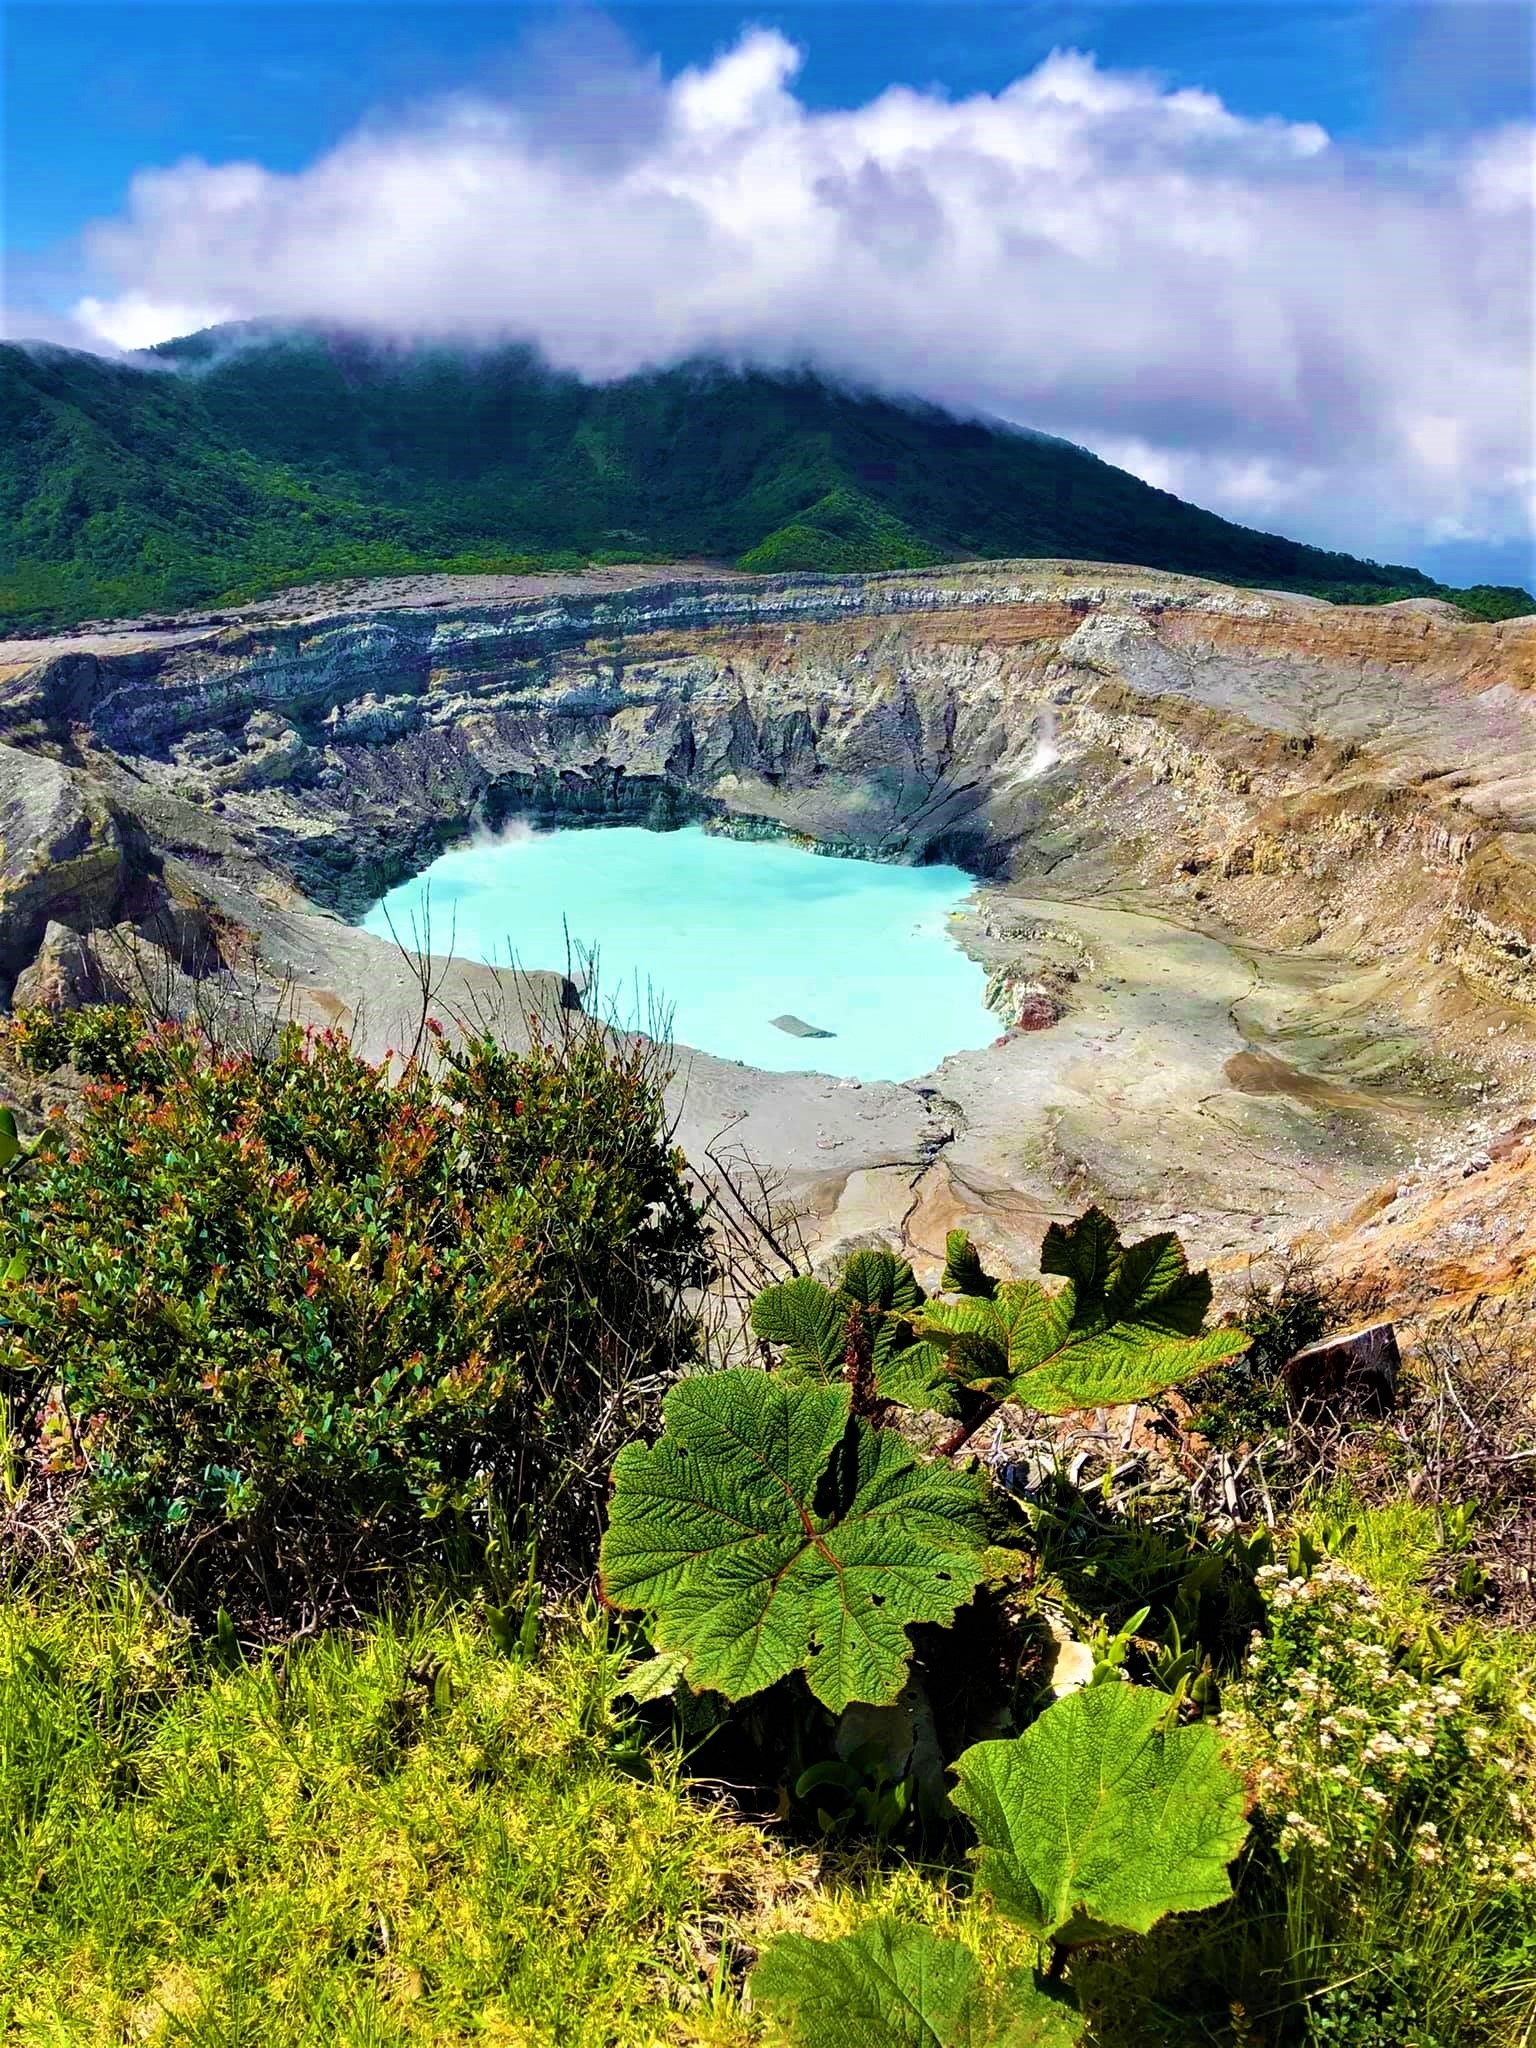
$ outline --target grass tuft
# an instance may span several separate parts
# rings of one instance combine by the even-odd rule
[[[376,1622],[361,1637],[330,1636],[225,1672],[141,1597],[118,1589],[0,1604],[0,2034],[40,2044],[415,2043],[471,2040],[589,2044],[747,2040],[734,2008],[731,1934],[793,1877],[795,1862],[685,1788],[676,1752],[632,1753],[607,1697],[621,1663],[601,1618],[572,1621],[537,1664],[500,1657],[468,1612]]]

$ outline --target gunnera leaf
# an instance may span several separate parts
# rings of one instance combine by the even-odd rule
[[[946,1354],[934,1344],[915,1341],[910,1321],[926,1298],[909,1264],[888,1250],[864,1250],[849,1257],[835,1291],[806,1275],[762,1290],[753,1303],[750,1322],[755,1333],[780,1349],[785,1374],[824,1382],[842,1375],[853,1335],[864,1339],[879,1398],[915,1410],[951,1414],[955,1406],[955,1385]],[[857,1319],[857,1332],[850,1329],[850,1319]]]
[[[807,1275],[765,1288],[753,1301],[750,1320],[753,1331],[760,1337],[782,1349],[786,1365],[821,1373],[833,1372],[841,1366],[845,1345],[846,1308],[825,1285]]]
[[[946,1263],[940,1284],[942,1292],[952,1292],[983,1299],[993,1299],[999,1282],[984,1270],[980,1256],[965,1231],[956,1229],[946,1235]]]
[[[666,1396],[663,1437],[653,1446],[630,1444],[619,1455],[600,1568],[605,1597],[617,1607],[644,1611],[655,1651],[685,1654],[687,1684],[742,1699],[803,1668],[815,1695],[835,1713],[851,1703],[886,1704],[901,1692],[910,1656],[907,1627],[921,1620],[948,1624],[984,1576],[986,1537],[979,1484],[943,1465],[920,1465],[901,1437],[851,1418],[848,1387],[785,1383],[774,1375],[735,1369],[683,1381]]]
[[[917,1413],[927,1412],[945,1416],[954,1415],[958,1409],[956,1379],[944,1349],[932,1342],[881,1343],[894,1326],[886,1323],[876,1337],[873,1359],[876,1391],[881,1398]]]
[[[865,1308],[881,1312],[914,1309],[926,1298],[909,1264],[888,1250],[862,1250],[850,1255],[839,1279],[838,1293]]]
[[[776,2022],[781,2037],[801,2048],[1074,2048],[1085,2024],[1075,2011],[1024,1974],[1009,1979],[1003,1997],[986,2000],[980,1993],[977,1960],[961,1942],[882,1918],[849,1935],[825,1942],[798,1935],[779,1936],[765,1951],[750,1978],[752,2001]]]
[[[1144,1933],[1165,1914],[1216,1905],[1232,1894],[1227,1867],[1247,1835],[1243,1781],[1223,1760],[1214,1730],[1206,1723],[1169,1727],[1167,1696],[1145,1688],[1103,1683],[1057,1701],[1017,1739],[984,1742],[964,1751],[956,1766],[960,1786],[952,1800],[977,1828],[977,1881],[1003,1911],[1040,1936],[1069,1945],[1125,1931]]]
[[[1000,1283],[993,1297],[928,1302],[915,1321],[916,1334],[945,1350],[958,1377],[984,1391],[1049,1414],[1152,1398],[1247,1349],[1249,1338],[1235,1327],[1202,1328],[1212,1298],[1208,1274],[1190,1272],[1178,1237],[1166,1232],[1125,1247],[1113,1222],[1101,1210],[1091,1209],[1071,1226],[1051,1225],[1042,1248],[1042,1272],[1063,1277],[1066,1284],[1052,1294],[1034,1280]]]
[[[637,1664],[612,1691],[610,1697],[614,1699],[627,1698],[640,1705],[672,1696],[685,1674],[687,1658],[679,1653],[673,1652],[653,1656]]]

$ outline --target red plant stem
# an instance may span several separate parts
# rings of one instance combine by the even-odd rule
[[[962,1450],[970,1440],[992,1417],[1003,1404],[1001,1398],[988,1398],[978,1415],[973,1419],[967,1422],[938,1445],[936,1454],[942,1457],[952,1457]]]

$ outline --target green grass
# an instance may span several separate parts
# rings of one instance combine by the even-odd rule
[[[1438,1510],[1426,1502],[1401,1497],[1377,1505],[1363,1502],[1346,1481],[1338,1481],[1310,1502],[1302,1521],[1309,1534],[1349,1567],[1368,1579],[1402,1628],[1416,1632],[1437,1620],[1436,1606],[1423,1589],[1436,1561],[1448,1545]],[[1489,1641],[1516,1642],[1519,1638],[1490,1634]]]
[[[748,2048],[769,2038],[742,1998],[746,1966],[771,1933],[790,1928],[832,1937],[887,1911],[966,1940],[992,1979],[1035,1958],[1030,1938],[990,1912],[957,1866],[929,1867],[855,1846],[816,1853],[736,1817],[668,1740],[643,1743],[612,1697],[631,1653],[593,1606],[556,1618],[531,1662],[499,1654],[473,1607],[449,1603],[228,1665],[129,1583],[89,1579],[0,1597],[0,2038],[55,2048],[131,2042],[206,2048],[492,2043],[521,2048]],[[1089,2048],[1290,2048],[1515,2048],[1536,2015],[1536,1897],[1489,1892],[1456,1859],[1421,1868],[1406,1839],[1342,1900],[1324,1858],[1275,1862],[1260,1826],[1228,1908],[1182,1917],[1073,1968],[1091,2018]],[[1337,1513],[1322,1518],[1383,1593],[1383,1626],[1423,1645],[1435,1517],[1413,1505]],[[1531,1638],[1489,1630],[1479,1635],[1478,1697],[1491,1742],[1530,1758]],[[1523,1770],[1488,1788],[1462,1775],[1456,1810],[1436,1811],[1446,1841],[1485,1840],[1506,1856],[1530,1837],[1508,1800],[1529,1795]]]
[[[40,630],[80,619],[238,603],[296,582],[446,568],[524,571],[578,567],[588,561],[733,561],[764,572],[908,569],[959,558],[1050,557],[1110,561],[1369,603],[1445,593],[1482,618],[1536,608],[1525,591],[1444,592],[1425,575],[1247,529],[1181,501],[1066,442],[833,388],[812,377],[740,373],[702,363],[595,387],[547,370],[525,351],[391,353],[342,339],[214,334],[164,349],[181,374],[151,374],[81,354],[0,347],[0,629]]]
[[[722,1935],[770,1885],[772,1856],[761,1837],[682,1789],[677,1755],[659,1751],[635,1774],[607,1694],[620,1663],[599,1620],[571,1625],[533,1667],[498,1656],[466,1613],[377,1625],[357,1641],[334,1636],[230,1673],[210,1668],[148,1604],[123,1591],[99,1599],[9,1600],[0,1611],[0,2035],[33,2043],[390,2043],[472,2040],[583,2044],[742,2039],[739,2026],[712,2031]]]
[[[227,1669],[131,1584],[119,1582],[0,1598],[0,2038],[59,2048],[138,2042],[190,2048],[354,2048],[477,2042],[520,2048],[743,2048],[764,2038],[740,1991],[756,1945],[784,1927],[834,1936],[888,1910],[968,1940],[992,1977],[1035,1954],[1029,1937],[992,1915],[954,1871],[931,1872],[855,1849],[821,1860],[731,1816],[714,1788],[689,1784],[681,1751],[664,1741],[644,1746],[610,1696],[630,1656],[594,1608],[563,1617],[533,1662],[501,1656],[464,1605],[335,1634]]]

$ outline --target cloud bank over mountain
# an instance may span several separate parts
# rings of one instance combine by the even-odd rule
[[[417,337],[534,341],[555,365],[602,379],[704,353],[822,370],[1067,435],[1168,489],[1240,519],[1387,556],[1419,542],[1510,538],[1536,529],[1532,428],[1534,128],[1524,125],[1384,156],[1340,147],[1317,125],[1237,117],[1216,98],[1060,51],[1000,93],[958,100],[898,87],[851,111],[811,110],[795,94],[799,52],[776,31],[752,30],[710,64],[675,76],[612,51],[560,61],[526,94],[457,97],[360,131],[298,173],[193,160],[138,176],[124,214],[90,232],[98,288],[74,309],[87,345],[132,348],[218,320],[273,316]]]

